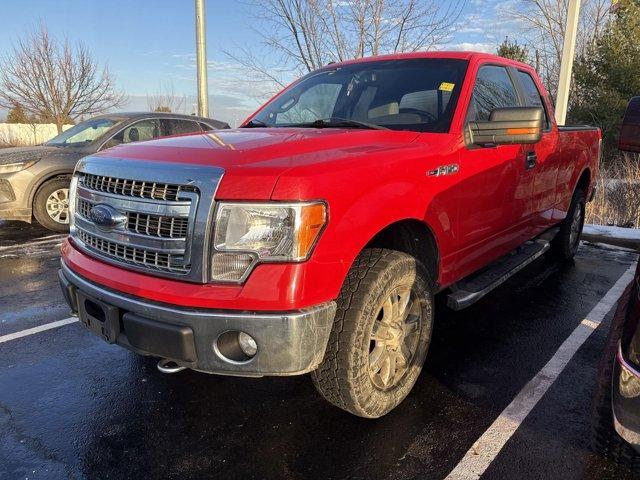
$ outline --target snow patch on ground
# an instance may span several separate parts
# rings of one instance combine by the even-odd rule
[[[633,249],[640,251],[640,229],[625,228],[613,226],[593,225],[584,225],[583,235],[583,239],[595,243],[605,243]]]
[[[640,241],[640,229],[625,228],[613,226],[591,225],[584,225],[584,234],[597,235],[606,237],[630,240],[635,240]]]

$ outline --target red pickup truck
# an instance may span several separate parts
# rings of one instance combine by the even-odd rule
[[[592,196],[598,171],[600,131],[589,127],[557,127],[549,97],[531,66],[486,54],[441,52],[385,56],[331,64],[296,81],[263,106],[238,129],[169,138],[116,147],[79,161],[71,188],[72,231],[62,247],[61,283],[66,299],[83,323],[107,341],[161,359],[157,367],[166,373],[188,368],[202,372],[243,376],[296,375],[310,372],[317,389],[327,401],[356,415],[373,418],[386,414],[404,399],[416,381],[426,357],[432,331],[434,295],[441,292],[453,309],[468,306],[549,249],[561,260],[571,260],[578,247],[587,199]]]

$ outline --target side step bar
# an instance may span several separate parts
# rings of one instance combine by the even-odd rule
[[[514,251],[497,260],[485,268],[450,287],[454,290],[447,296],[447,305],[454,310],[461,310],[468,307],[482,298],[487,294],[545,253],[551,246],[547,236],[526,243]]]

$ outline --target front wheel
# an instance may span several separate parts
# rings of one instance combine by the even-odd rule
[[[585,219],[585,211],[586,201],[585,194],[581,189],[577,189],[574,193],[567,216],[560,226],[560,230],[552,242],[552,246],[553,252],[558,259],[565,262],[571,262],[577,252],[580,242]]]
[[[312,374],[314,385],[324,398],[333,404],[355,415],[368,418],[379,418],[395,408],[408,394],[416,382],[426,356],[431,336],[433,321],[433,294],[428,275],[423,265],[408,254],[384,249],[367,249],[357,258],[346,279],[339,296],[336,316],[324,360]]]
[[[69,209],[69,179],[59,178],[44,183],[38,190],[34,198],[33,209],[34,216],[38,223],[49,230],[57,232],[67,232],[69,229],[69,222],[70,218]]]

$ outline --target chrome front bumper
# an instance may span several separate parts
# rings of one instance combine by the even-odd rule
[[[167,358],[181,366],[208,373],[244,376],[280,376],[304,374],[315,369],[323,359],[336,310],[335,301],[298,311],[279,313],[221,311],[182,308],[141,299],[110,290],[93,283],[76,274],[63,261],[59,276],[64,296],[73,311],[77,312],[82,322],[108,342],[117,344],[141,354]],[[224,356],[217,347],[222,334],[235,331],[244,332],[254,338],[257,345],[257,354],[248,360],[238,361]]]

